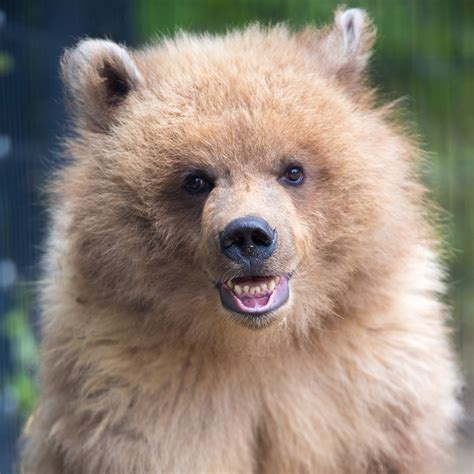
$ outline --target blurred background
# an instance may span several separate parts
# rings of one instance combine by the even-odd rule
[[[319,24],[330,22],[338,2],[330,0],[102,0],[42,0],[0,0],[0,474],[16,473],[17,440],[23,422],[35,404],[37,393],[38,310],[35,301],[35,285],[42,242],[47,232],[44,203],[41,187],[51,171],[62,160],[57,153],[59,138],[66,130],[61,86],[58,75],[58,63],[61,52],[83,36],[104,37],[136,46],[162,35],[171,35],[178,29],[220,32],[258,20],[267,23],[286,21],[295,27],[309,22]],[[346,0],[346,6],[366,8],[374,19],[379,31],[372,67],[372,77],[383,99],[390,100],[403,97],[406,118],[420,135],[428,154],[426,177],[434,198],[446,211],[444,215],[451,285],[448,300],[453,309],[454,340],[467,382],[465,394],[466,420],[461,429],[464,440],[460,443],[458,473],[474,473],[473,455],[474,311],[474,2],[470,0]]]

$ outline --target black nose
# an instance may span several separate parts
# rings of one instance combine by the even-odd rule
[[[251,216],[238,218],[230,222],[220,236],[220,244],[222,252],[230,259],[240,262],[242,261],[258,263],[270,257],[273,253],[276,247],[277,239],[277,234],[276,230],[272,230],[268,223],[264,220],[260,218]]]

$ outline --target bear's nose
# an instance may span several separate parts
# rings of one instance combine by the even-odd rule
[[[220,236],[220,244],[222,252],[229,258],[235,261],[249,261],[257,263],[269,258],[273,253],[276,247],[277,239],[277,234],[276,230],[272,230],[267,221],[258,217],[250,216],[233,219],[226,227]]]

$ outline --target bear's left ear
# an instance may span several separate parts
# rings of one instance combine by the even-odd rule
[[[355,85],[363,80],[368,62],[375,39],[375,29],[365,10],[356,9],[336,10],[334,24],[321,30],[316,30],[309,28],[297,33],[297,38],[309,51],[314,53],[315,59],[326,73],[336,78],[348,86]]]
[[[80,42],[76,47],[65,52],[61,61],[61,75],[71,102],[73,115],[79,125],[95,131],[106,131],[118,110],[129,94],[141,86],[143,82],[143,77],[128,51],[122,46],[107,40],[94,40],[88,39]]]

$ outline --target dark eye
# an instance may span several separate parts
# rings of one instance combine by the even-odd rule
[[[301,185],[304,180],[304,172],[302,167],[293,165],[287,168],[285,172],[280,179],[282,181],[286,184],[294,186]]]
[[[209,178],[204,175],[200,174],[193,174],[188,176],[185,180],[184,185],[184,189],[189,193],[194,195],[199,194],[207,193],[211,191],[213,187],[213,183]]]

